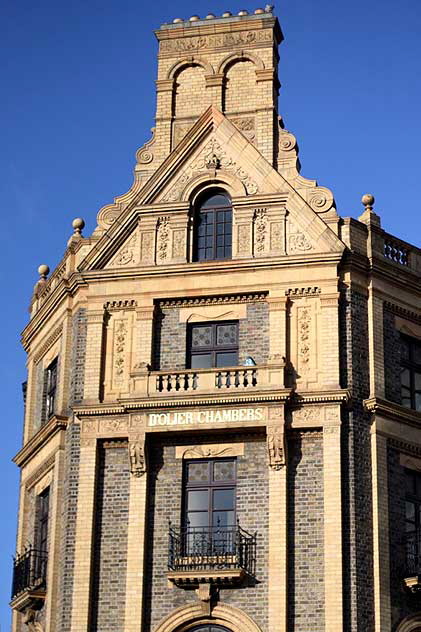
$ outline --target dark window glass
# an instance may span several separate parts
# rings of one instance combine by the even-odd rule
[[[50,489],[48,486],[37,498],[36,514],[37,518],[36,531],[36,540],[35,547],[38,551],[47,552],[48,546],[48,531],[49,511],[50,493]]]
[[[223,324],[218,323],[206,324],[193,324],[189,325],[187,340],[187,362],[188,368],[232,367],[238,365],[238,322],[228,322]]]
[[[228,197],[221,193],[215,193],[203,199],[199,204],[195,216],[195,237],[194,260],[201,261],[232,258],[232,206]]]
[[[210,527],[230,527],[235,526],[236,471],[236,464],[235,459],[217,459],[213,460],[204,460],[186,461],[184,470],[183,515],[183,523],[185,528],[190,529],[201,528],[209,530]]]
[[[46,398],[45,402],[46,404],[45,408],[46,412],[46,421],[54,414],[55,410],[55,405],[57,385],[57,368],[58,362],[56,358],[49,366],[46,370],[45,381],[46,379]]]
[[[405,470],[405,487],[406,491],[405,504],[405,519],[407,570],[408,575],[421,573],[421,474],[413,470],[408,470]]]
[[[190,629],[190,632],[228,632],[230,631],[226,628],[218,625],[209,624],[205,624],[207,625],[200,625]]]
[[[421,341],[405,336],[401,336],[401,402],[403,406],[419,411],[421,411]]]

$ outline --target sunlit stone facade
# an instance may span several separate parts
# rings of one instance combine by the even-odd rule
[[[83,220],[77,220],[62,260],[52,273],[43,265],[32,298],[30,320],[22,335],[29,360],[23,447],[14,459],[22,474],[12,600],[14,632],[323,632],[377,632],[421,630],[419,579],[421,572],[421,250],[384,232],[370,195],[363,196],[364,213],[356,220],[338,215],[331,191],[300,175],[296,139],[278,115],[278,46],[282,40],[280,25],[269,9],[165,24],[155,33],[159,42],[156,123],[152,139],[138,150],[132,189],[98,212],[95,232],[83,236]]]

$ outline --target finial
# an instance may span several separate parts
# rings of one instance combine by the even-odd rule
[[[184,21],[182,18],[175,18],[173,21],[174,24],[181,23]]]
[[[190,17],[189,20],[191,22],[199,21],[200,19],[201,18],[197,15],[194,15]]]
[[[85,223],[83,219],[81,218],[75,218],[72,222],[72,226],[74,230],[74,236],[78,236],[77,235],[81,236],[81,233],[84,227],[85,227]]]
[[[272,13],[274,8],[274,5],[267,4],[265,7],[265,13]]]
[[[364,194],[361,199],[362,204],[365,206],[365,210],[371,211],[373,210],[372,208],[374,204],[375,199],[373,195],[369,194]]]
[[[238,16],[246,16],[248,15],[248,11],[244,9],[243,9],[238,12]]]
[[[209,13],[210,14],[206,15],[205,19],[208,20],[213,19],[217,16],[213,15],[215,14]]]
[[[50,271],[50,270],[49,266],[45,264],[41,264],[38,268],[38,272],[40,276],[40,280],[44,280],[45,281]]]
[[[361,199],[362,204],[364,205],[365,209],[361,216],[360,215],[359,220],[367,225],[371,225],[376,226],[380,228],[381,224],[380,216],[373,211],[373,207],[375,200],[374,196],[371,194],[364,194]]]
[[[257,8],[254,12],[254,14],[258,15],[260,14],[264,14],[265,12],[266,11],[262,8]]]
[[[232,13],[229,11],[227,11],[223,13],[222,16],[223,17],[232,17]]]

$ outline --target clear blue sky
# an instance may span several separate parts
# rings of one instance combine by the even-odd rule
[[[150,138],[155,104],[156,43],[152,30],[174,18],[244,9],[253,10],[259,5],[249,1],[190,0],[147,2],[140,0],[90,0],[54,1],[4,0],[0,9],[2,68],[0,171],[0,197],[2,204],[2,265],[4,298],[2,312],[3,358],[0,368],[4,392],[0,472],[2,482],[4,515],[0,523],[0,630],[9,630],[8,602],[16,519],[18,470],[9,460],[20,447],[22,419],[21,383],[25,378],[25,358],[18,336],[28,320],[27,308],[39,263],[47,263],[53,269],[62,256],[74,216],[83,216],[87,224],[86,234],[94,229],[97,209],[131,186],[135,150]],[[421,221],[417,195],[420,182],[421,102],[421,3],[417,0],[355,0],[346,3],[335,0],[284,0],[276,8],[286,39],[280,49],[280,110],[287,126],[299,138],[302,174],[333,190],[340,215],[357,217],[362,211],[360,196],[368,191],[376,195],[376,207],[385,229],[419,246]]]

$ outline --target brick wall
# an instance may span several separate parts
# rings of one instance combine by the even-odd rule
[[[186,342],[187,324],[179,322],[179,310],[175,308],[163,308],[156,318],[154,337],[154,369],[159,370],[177,370],[184,369],[186,365]],[[267,362],[269,354],[269,315],[268,304],[263,302],[247,303],[247,318],[239,320],[239,365],[243,364],[247,356],[251,356],[257,364],[263,364]]]
[[[126,583],[129,494],[129,480],[130,476],[127,443],[115,441],[113,442],[104,442],[99,446],[97,491],[96,495],[93,578],[91,632],[113,632],[124,629],[124,618]]]
[[[174,108],[176,117],[190,117],[194,116],[198,118],[206,109],[209,105],[208,96],[206,92],[205,81],[205,70],[200,66],[191,65],[182,70],[178,75],[176,79],[176,89],[174,97]]]
[[[69,406],[76,404],[81,403],[83,399],[84,384],[85,362],[87,330],[86,308],[81,308],[73,315],[72,330],[72,343],[71,360],[70,383]]]
[[[57,609],[57,629],[63,632],[69,632],[71,625],[72,597],[74,569],[76,525],[76,518],[78,494],[78,479],[80,448],[80,428],[78,424],[70,423],[66,431],[65,456],[65,474],[63,484],[63,500],[61,509],[60,520],[62,527],[62,532],[60,545],[59,588],[59,601]]]
[[[288,632],[325,632],[324,614],[324,556],[323,485],[323,439],[321,433],[309,432],[293,436],[288,445],[289,457],[288,476]]]
[[[366,296],[354,291],[347,291],[342,297],[340,315],[340,339],[341,383],[344,388],[349,388],[353,396],[353,406],[350,414],[344,414],[342,422],[343,494],[344,608],[344,632],[356,632],[372,630],[374,625],[373,578],[372,503],[370,416],[364,411],[362,403],[369,395],[368,309]]]
[[[401,381],[400,372],[401,353],[400,336],[399,332],[395,327],[395,315],[385,308],[383,315],[384,347],[385,373],[385,392],[386,398],[399,404],[401,403],[401,391],[400,387]]]
[[[388,450],[388,486],[389,520],[390,560],[390,589],[391,597],[392,629],[395,630],[401,620],[405,617],[418,611],[417,603],[402,590],[402,580],[404,576],[406,567],[406,558],[404,538],[405,530],[405,470],[400,464],[400,455],[398,450],[389,445]]]
[[[151,472],[148,494],[148,540],[146,567],[146,589],[145,600],[150,606],[145,616],[144,631],[150,632],[155,629],[161,619],[176,608],[191,603],[197,603],[197,597],[193,591],[169,586],[166,577],[168,558],[168,521],[178,527],[181,519],[182,473],[183,460],[175,458],[175,439],[165,438],[160,445],[150,445],[150,464]],[[268,629],[267,613],[268,603],[267,583],[268,549],[268,473],[265,442],[259,437],[250,438],[245,444],[245,457],[238,457],[237,476],[238,480],[237,501],[237,515],[241,526],[251,532],[258,531],[257,558],[257,583],[246,587],[221,590],[220,601],[242,609],[252,617],[264,632]],[[199,441],[205,443],[221,441],[220,436],[202,436]],[[198,439],[189,438],[177,440],[177,445],[199,443]],[[242,440],[247,441],[247,438],[228,436],[223,436],[226,441]]]
[[[242,111],[249,111],[258,107],[258,100],[256,78],[256,69],[253,62],[244,60],[245,61],[238,61],[229,68],[226,74],[223,103],[224,111],[232,113]]]

